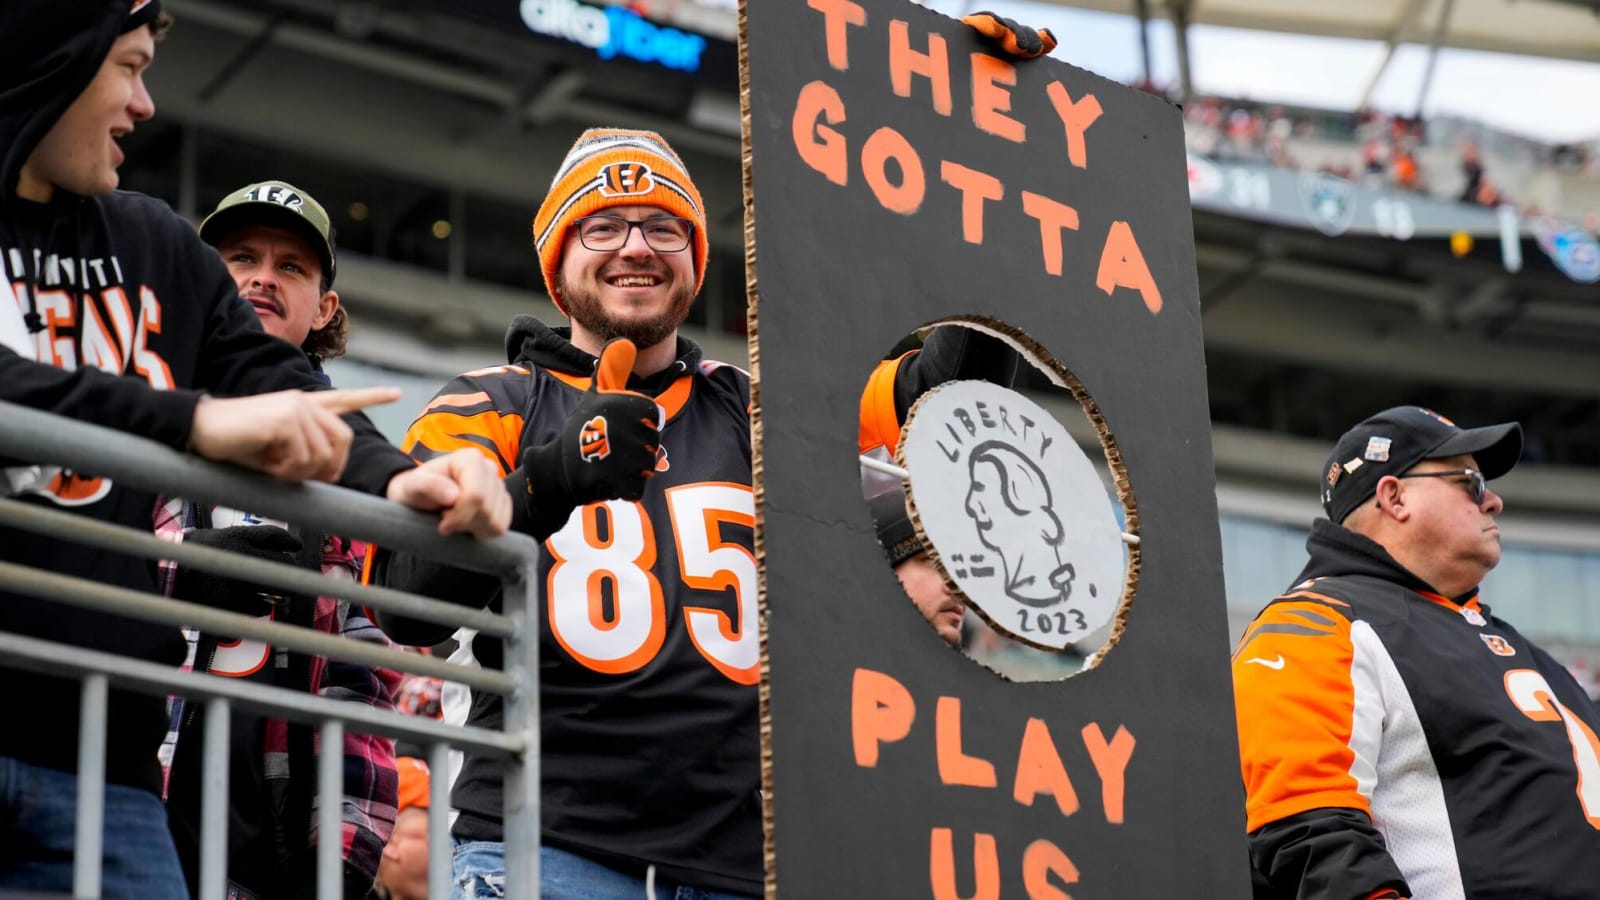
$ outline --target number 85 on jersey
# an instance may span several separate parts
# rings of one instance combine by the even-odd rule
[[[545,543],[554,561],[546,579],[548,620],[556,641],[571,657],[593,671],[622,675],[647,665],[660,653],[669,625],[668,589],[691,641],[702,657],[731,681],[750,686],[759,681],[759,655],[757,569],[754,555],[742,536],[754,533],[754,505],[751,487],[727,482],[702,482],[673,487],[664,491],[668,523],[676,549],[677,575],[663,588],[655,527],[643,503],[616,500],[584,506]],[[731,592],[734,612],[702,605],[707,596]],[[729,530],[742,537],[730,541]]]

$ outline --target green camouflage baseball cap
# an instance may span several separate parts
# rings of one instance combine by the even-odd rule
[[[284,181],[266,181],[246,186],[224,197],[213,212],[202,221],[198,231],[204,242],[216,246],[238,228],[254,225],[284,228],[300,235],[314,248],[321,260],[329,285],[333,280],[336,268],[334,230],[325,208],[307,193]]]

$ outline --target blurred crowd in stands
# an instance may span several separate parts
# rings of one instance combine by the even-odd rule
[[[1581,221],[1590,231],[1599,230],[1600,196],[1600,138],[1584,143],[1548,144],[1498,132],[1483,125],[1441,117],[1424,122],[1421,118],[1366,110],[1354,113],[1301,108],[1214,97],[1198,97],[1185,104],[1184,113],[1190,150],[1220,161],[1266,163],[1277,167],[1325,172],[1370,185],[1487,207],[1512,204],[1528,215],[1562,214]],[[1569,203],[1551,199],[1550,190],[1534,190],[1527,183],[1541,176],[1592,181],[1592,185]]]

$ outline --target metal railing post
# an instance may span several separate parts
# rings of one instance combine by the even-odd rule
[[[201,830],[200,835],[200,898],[226,897],[227,880],[227,835],[229,796],[229,759],[232,704],[224,697],[208,700],[205,706],[205,728],[203,737]]]
[[[320,734],[318,793],[317,900],[340,900],[343,896],[341,851],[342,847],[343,765],[344,723],[331,718],[322,724]]]
[[[430,898],[450,898],[453,884],[453,856],[449,817],[449,804],[450,786],[447,776],[449,769],[449,745],[443,742],[432,744],[428,752],[429,778],[428,843],[428,881]]]
[[[505,783],[505,860],[509,900],[535,900],[539,895],[539,852],[540,744],[538,647],[539,643],[537,595],[531,562],[504,581],[503,609],[517,624],[513,636],[506,641],[505,664],[515,686],[505,700],[505,728],[508,736],[522,736],[525,750],[507,764]]]
[[[104,825],[105,769],[109,680],[106,675],[97,673],[86,676],[82,687],[80,713],[73,890],[75,898],[98,898],[101,892]]]

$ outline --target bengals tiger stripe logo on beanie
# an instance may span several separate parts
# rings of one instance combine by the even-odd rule
[[[696,295],[703,284],[708,246],[703,202],[681,159],[660,135],[650,131],[596,128],[585,131],[577,140],[559,168],[533,222],[533,236],[548,294],[564,314],[567,310],[557,288],[559,268],[567,231],[577,219],[617,206],[653,206],[694,222],[692,247]]]

